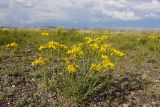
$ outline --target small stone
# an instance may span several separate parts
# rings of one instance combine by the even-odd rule
[[[122,104],[122,107],[129,107],[129,104]]]
[[[51,98],[52,96],[52,94],[49,94],[48,97]]]
[[[111,106],[114,107],[118,107],[119,103],[118,105],[118,102],[112,102]]]
[[[146,104],[141,107],[151,107],[151,105]]]
[[[137,101],[136,100],[132,100],[132,104],[135,105],[137,104]]]
[[[134,96],[135,94],[135,92],[131,92],[131,96]]]
[[[33,78],[30,80],[35,81],[35,79]]]
[[[109,107],[109,103],[103,103],[103,107]]]
[[[124,103],[126,104],[122,104],[121,107],[128,107],[132,104],[128,103]]]
[[[13,89],[15,86],[16,85],[12,85]]]
[[[152,102],[152,106],[154,107],[158,105],[157,104],[156,102]]]
[[[144,73],[142,76],[142,79],[146,79],[147,77],[146,73],[145,75]]]

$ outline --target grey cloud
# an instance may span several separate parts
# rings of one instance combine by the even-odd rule
[[[6,13],[5,15],[0,15],[1,22],[8,16],[10,16],[10,20],[15,21],[21,23],[32,23],[49,21],[60,20],[66,21],[71,20],[75,21],[74,20],[78,21],[78,19],[81,20],[79,16],[83,13],[88,16],[84,16],[89,18],[87,19],[89,20],[97,23],[99,21],[104,22],[106,21],[106,17],[111,19],[129,21],[142,20],[146,18],[155,18],[159,17],[160,11],[160,1],[156,0],[127,0],[4,0],[0,0],[1,3],[0,6],[1,11],[0,12],[3,11],[3,14]]]

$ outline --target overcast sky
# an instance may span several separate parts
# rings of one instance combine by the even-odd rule
[[[52,26],[63,25],[66,27],[90,27],[94,28],[96,27],[119,28],[160,28],[160,0],[0,0],[0,26],[15,26],[19,27],[40,26]]]

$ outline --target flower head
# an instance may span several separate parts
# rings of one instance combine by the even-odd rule
[[[111,62],[107,60],[103,60],[102,63],[105,68],[110,69],[114,69],[115,68],[115,64],[114,64]]]
[[[46,62],[47,61],[49,60],[47,58],[39,57],[39,58],[34,61],[33,61],[31,65],[33,66],[40,65],[44,65]]]
[[[39,51],[40,51],[47,48],[47,47],[42,45],[39,47]]]
[[[114,69],[115,67],[116,66],[112,63],[107,55],[102,55],[102,60],[103,58],[102,64],[104,67],[105,68],[110,69]]]
[[[109,57],[107,55],[103,55],[101,56],[103,60],[105,60],[110,61]]]
[[[55,49],[53,50],[58,49],[66,49],[67,47],[67,46],[58,42],[50,41],[45,45],[41,45],[39,48],[39,52],[40,51],[44,49]]]
[[[115,55],[121,57],[125,57],[126,56],[125,53],[122,52],[113,48],[108,49],[112,52],[111,55]]]
[[[88,37],[85,37],[84,39],[85,43],[89,44],[89,43],[93,42],[92,38]]]
[[[90,45],[93,49],[99,49],[99,45],[96,43],[94,43]]]
[[[74,72],[78,69],[79,69],[79,65],[75,65],[71,64],[67,66],[67,69],[69,73],[73,73]]]
[[[159,37],[155,35],[151,35],[147,37],[151,40],[157,40],[158,38]]]
[[[101,45],[100,50],[100,52],[106,52],[108,49],[109,48],[112,46],[108,44],[103,44],[105,45]]]
[[[18,46],[19,45],[14,42],[11,43],[6,45],[8,46],[5,47],[10,48],[17,48]]]
[[[103,35],[105,36],[100,36],[94,39],[96,40],[93,41],[99,42],[103,42],[108,39],[108,36],[107,36]]]
[[[101,71],[102,69],[102,65],[100,64],[96,64],[92,63],[90,69],[96,71]]]
[[[48,37],[49,35],[49,33],[45,32],[44,32],[40,34],[44,37]]]
[[[70,62],[69,58],[66,57],[62,59],[64,60],[66,64],[70,64]]]
[[[83,54],[83,52],[80,46],[74,45],[73,46],[70,50],[67,51],[67,55],[68,54],[75,58],[76,57],[84,55]]]

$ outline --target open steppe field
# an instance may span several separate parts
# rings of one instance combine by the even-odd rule
[[[160,107],[160,35],[159,31],[149,30],[151,31],[141,30],[143,31],[129,30],[125,31],[121,30],[88,30],[68,29],[58,28],[56,29],[0,29],[0,107],[78,107],[133,107]]]

